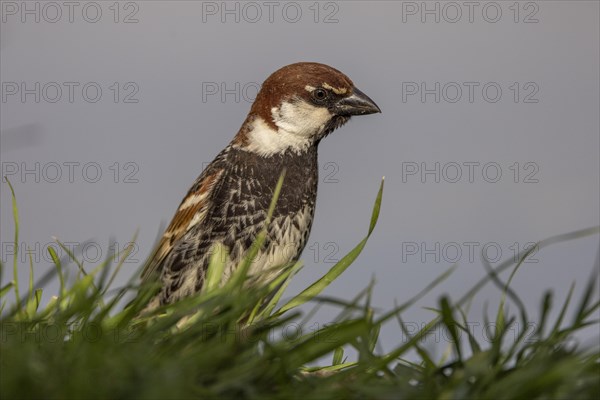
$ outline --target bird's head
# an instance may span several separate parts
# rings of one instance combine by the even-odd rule
[[[341,72],[324,64],[304,62],[284,66],[266,79],[253,104],[248,117],[234,141],[234,146],[266,156],[283,153],[289,151],[301,152],[318,143],[321,139],[346,122],[354,115],[364,115],[381,112],[378,106],[365,94],[356,88],[351,80]]]

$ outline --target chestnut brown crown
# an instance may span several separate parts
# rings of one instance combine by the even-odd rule
[[[249,113],[259,116],[272,126],[272,109],[279,106],[286,101],[304,100],[318,107],[325,107],[334,115],[342,116],[363,115],[380,112],[380,108],[370,98],[355,87],[351,79],[340,71],[327,65],[313,62],[300,62],[285,66],[271,74],[264,82]]]

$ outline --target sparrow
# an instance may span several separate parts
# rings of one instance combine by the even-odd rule
[[[267,235],[265,242],[249,268],[249,278],[258,281],[269,281],[286,267],[298,260],[306,244],[312,225],[317,195],[318,177],[317,148],[322,139],[347,122],[352,116],[379,113],[381,109],[368,96],[356,88],[351,80],[341,72],[327,65],[311,62],[301,62],[286,66],[276,71],[265,80],[243,124],[233,139],[204,170],[188,191],[142,272],[142,282],[160,280],[160,288],[145,310],[150,310],[195,294],[202,288],[210,259],[210,249],[218,242],[229,249],[221,282],[226,282],[244,258],[260,231],[265,228],[268,210],[279,178],[285,168],[286,173],[272,217],[266,229]]]

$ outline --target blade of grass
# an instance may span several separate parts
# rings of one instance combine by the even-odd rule
[[[134,249],[134,245],[136,242],[138,235],[138,231],[136,231],[132,239],[125,248],[122,256],[117,264],[106,285],[106,289],[103,291],[103,295],[106,291],[112,284],[117,275],[126,261],[131,254]],[[133,275],[136,276],[138,275]]]
[[[558,243],[569,241],[597,234],[600,233],[600,225],[563,234],[556,235],[538,242],[535,246],[529,249],[523,251],[516,256],[520,259],[531,252],[532,248],[536,248],[540,250],[545,247]],[[468,301],[486,284],[490,281],[489,275],[482,278],[465,294],[454,304],[461,305]],[[513,259],[508,259],[498,265],[495,269],[495,273],[498,274],[510,267],[513,263]]]
[[[373,209],[369,229],[367,235],[358,245],[337,263],[323,276],[317,281],[289,301],[278,310],[275,314],[281,314],[291,309],[299,306],[311,300],[325,289],[332,282],[338,277],[354,262],[365,246],[376,225],[380,212],[384,183],[384,179],[382,179]]]
[[[33,286],[34,275],[33,266],[33,260],[32,256],[31,251],[28,250],[29,262],[29,279],[28,296],[26,310],[28,316],[31,317],[36,311],[38,307],[39,303],[35,297]]]
[[[87,273],[84,268],[82,263],[76,258],[75,254],[60,241],[57,237],[53,236],[52,238],[67,255],[77,266],[79,271],[83,276],[87,276]]]
[[[520,258],[510,274],[509,278],[506,283],[503,291],[498,309],[496,318],[496,322],[497,326],[504,326],[504,319],[503,321],[504,314],[504,306],[506,302],[506,298],[509,291],[510,284],[516,273],[528,256],[538,249],[536,244],[525,251],[525,252]],[[491,265],[485,256],[482,251],[482,257],[484,260],[484,266],[489,270],[487,271],[492,271]],[[526,317],[526,313],[524,316]]]
[[[63,297],[65,293],[65,285],[64,276],[62,270],[62,266],[61,261],[56,253],[56,252],[52,246],[48,246],[47,250],[56,267],[58,276],[59,277],[60,287],[60,296]]]
[[[332,363],[332,366],[335,366],[341,364],[343,360],[344,356],[344,349],[343,347],[339,347],[334,350],[334,351]]]
[[[15,228],[14,239],[14,244],[15,248],[13,260],[13,278],[15,294],[16,302],[16,309],[21,310],[21,302],[19,290],[18,265],[19,239],[19,219],[18,210],[15,192],[13,187],[8,178],[4,177],[11,191],[13,219]]]
[[[588,308],[588,304],[592,301],[593,295],[598,285],[598,281],[600,277],[600,268],[595,268],[589,280],[585,290],[580,301],[577,311],[574,318],[574,322],[580,322],[582,317],[587,314],[586,311]]]
[[[210,252],[211,255],[205,281],[201,289],[201,293],[207,293],[218,288],[220,286],[225,266],[225,262],[229,255],[228,249],[222,243],[218,242],[212,246]]]
[[[443,281],[454,272],[457,267],[456,264],[441,274],[417,294],[399,306],[396,307],[391,311],[385,314],[378,319],[375,323],[383,323],[388,320],[398,315],[403,311],[415,303]]]
[[[301,338],[299,343],[285,350],[287,355],[286,360],[286,364],[290,367],[297,368],[333,351],[341,345],[349,342],[360,336],[365,335],[368,331],[368,324],[362,319],[355,320],[345,321],[341,323],[324,327],[313,333],[308,334]]]
[[[459,325],[452,314],[453,310],[453,307],[451,307],[449,299],[445,296],[440,299],[440,304],[442,320],[444,324],[448,330],[451,336],[454,346],[458,360],[461,364],[463,362],[463,358],[460,339],[456,326]]]
[[[575,286],[575,282],[573,282],[570,287],[569,291],[558,316],[552,329],[552,332],[558,332],[563,321],[566,314],[567,309],[570,303]]]
[[[505,302],[505,297],[508,295],[518,307],[522,318],[522,323],[525,325],[528,320],[526,308],[518,295],[510,288],[509,283],[503,283],[498,276],[497,269],[496,271],[482,252],[482,263],[488,275],[490,281],[496,285],[502,292],[501,301],[497,312],[495,321],[499,331],[503,331],[505,324],[504,318],[505,314],[504,306]],[[520,263],[525,259],[525,257],[521,257]],[[514,276],[514,270],[512,276]]]
[[[53,237],[53,239],[59,246],[76,265],[77,265],[79,273],[83,275],[83,277],[85,277],[89,274],[85,271],[83,264],[78,260],[73,252],[60,241],[57,237]],[[90,283],[96,291],[100,291],[99,290],[93,281],[93,279]],[[51,248],[50,246],[49,249]]]
[[[274,308],[280,300],[284,292],[289,285],[293,276],[302,268],[303,264],[299,260],[295,265],[291,267],[289,271],[285,271],[282,275],[283,281],[280,285],[279,280],[274,281],[271,285],[274,290],[278,285],[279,287],[276,292],[272,297],[262,311],[257,315],[260,317],[266,316],[270,316]],[[252,322],[252,319],[249,319],[249,322]]]
[[[7,292],[14,286],[14,283],[12,282],[10,282],[1,288],[0,289],[0,297],[4,297]]]

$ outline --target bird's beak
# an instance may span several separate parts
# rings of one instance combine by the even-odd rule
[[[364,115],[376,113],[380,113],[381,109],[376,104],[376,103],[365,94],[356,88],[353,88],[352,95],[339,100],[334,107],[335,114],[348,116],[355,115]]]

